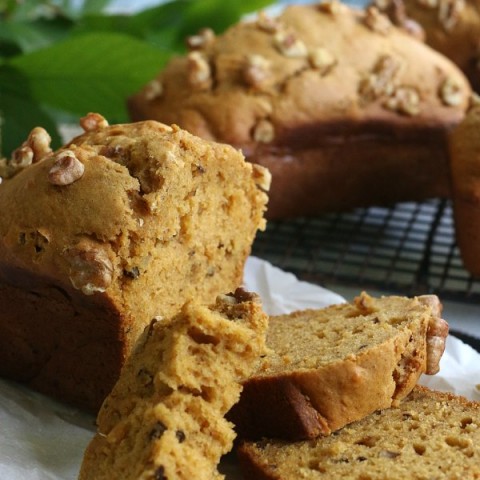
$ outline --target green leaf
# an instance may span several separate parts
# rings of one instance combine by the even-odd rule
[[[127,117],[125,106],[125,101],[128,96],[136,91],[155,75],[168,59],[168,55],[159,51],[143,42],[121,34],[105,33],[94,33],[79,36],[44,49],[11,60],[10,64],[29,80],[29,85],[33,98],[40,103],[44,103],[56,108],[82,115],[90,111],[96,111],[103,114],[111,121],[125,121]]]
[[[52,137],[52,143],[54,147],[58,147],[61,143],[55,122],[38,104],[29,94],[28,87],[28,81],[18,72],[14,70],[5,68],[0,68],[0,117],[1,121],[0,142],[0,156],[10,156],[13,150],[20,146],[22,142],[26,140],[29,132],[36,126],[41,126],[45,128]]]

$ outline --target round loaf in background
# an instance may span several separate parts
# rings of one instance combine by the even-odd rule
[[[381,10],[386,12],[393,21],[400,24],[407,18],[418,23],[424,30],[426,43],[450,59],[466,74],[475,90],[480,92],[480,2],[476,0],[377,0],[373,3]],[[399,16],[398,12],[402,12]]]
[[[26,383],[41,391],[95,411],[112,387],[137,337],[154,317],[172,316],[190,298],[205,303],[213,302],[218,294],[234,290],[242,281],[244,264],[257,230],[265,225],[263,215],[267,201],[268,173],[246,162],[240,152],[227,145],[219,145],[197,138],[175,126],[171,127],[153,121],[111,126],[100,116],[92,114],[81,121],[87,131],[54,153],[48,147],[37,153],[39,143],[32,134],[2,169],[4,173],[18,173],[0,184],[0,343],[0,374]]]
[[[450,194],[450,185],[446,133],[463,118],[471,91],[467,79],[452,62],[396,27],[373,6],[362,13],[334,1],[316,5],[294,5],[286,8],[280,16],[275,18],[260,14],[256,19],[235,25],[218,38],[205,31],[189,43],[191,50],[188,55],[173,59],[160,74],[141,91],[129,99],[128,106],[133,119],[155,119],[169,123],[173,122],[199,136],[231,144],[241,149],[248,160],[267,167],[273,173],[268,214],[270,218],[287,217],[404,200],[417,200]]]

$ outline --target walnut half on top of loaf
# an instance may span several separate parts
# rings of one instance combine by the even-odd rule
[[[257,229],[264,228],[269,173],[246,162],[240,152],[227,145],[220,145],[198,138],[179,128],[152,121],[110,126],[99,114],[91,114],[80,120],[85,132],[57,151],[51,152],[48,134],[42,129],[35,129],[9,162],[0,165],[5,180],[0,185],[0,343],[0,374],[26,383],[48,394],[96,410],[112,387],[132,346],[144,328],[154,317],[174,314],[190,297],[209,304],[219,293],[236,289],[242,281],[244,265]]]
[[[296,440],[331,434],[345,425],[360,419],[376,410],[395,405],[411,391],[422,373],[433,374],[438,371],[440,359],[444,351],[448,325],[441,317],[441,305],[437,296],[429,295],[412,298],[393,296],[375,298],[363,293],[351,303],[340,304],[317,310],[307,310],[270,318],[267,342],[270,351],[257,371],[245,381],[241,399],[228,415],[236,425],[239,436],[250,439],[259,439],[263,437]]]
[[[207,30],[189,42],[189,55],[173,59],[155,79],[128,101],[132,119],[155,119],[169,123],[173,122],[202,137],[228,143],[241,148],[250,161],[266,166],[271,171],[273,180],[268,214],[272,217],[281,217],[404,200],[412,200],[449,195],[449,180],[446,132],[463,118],[471,90],[462,72],[449,60],[396,27],[374,7],[361,13],[333,0],[319,4],[288,6],[277,18],[259,14],[257,19],[235,25],[217,37]]]
[[[146,329],[126,364],[116,385],[105,401],[97,418],[98,432],[86,450],[79,478],[83,480],[208,480],[225,478],[216,469],[221,456],[231,450],[235,435],[232,424],[225,420],[224,415],[239,398],[242,380],[252,372],[261,355],[265,353],[265,337],[268,321],[257,295],[238,289],[235,293],[220,296],[214,305],[207,307],[194,302],[187,303],[179,314],[168,320],[154,323]]]

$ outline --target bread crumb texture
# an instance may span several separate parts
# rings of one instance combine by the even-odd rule
[[[129,480],[219,479],[224,478],[216,469],[221,456],[231,450],[234,437],[233,425],[224,418],[225,413],[239,398],[242,380],[252,371],[265,348],[265,336],[268,319],[263,312],[257,296],[238,290],[235,294],[223,295],[211,308],[188,302],[173,319],[154,322],[145,330],[113,390],[104,403],[97,418],[98,432],[86,450],[79,480],[110,480],[114,478]]]
[[[240,457],[248,479],[277,480],[339,478],[356,480],[401,479],[480,479],[480,404],[450,394],[435,392],[418,386],[398,407],[380,411],[325,438],[291,444],[266,440],[255,443],[244,443],[240,449]]]

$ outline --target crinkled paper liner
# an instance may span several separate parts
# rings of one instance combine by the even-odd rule
[[[83,452],[94,433],[94,418],[74,409],[58,403],[16,384],[0,380],[0,480],[73,480],[77,478]],[[245,268],[245,285],[247,289],[259,293],[262,298],[265,310],[270,314],[281,314],[304,308],[319,308],[344,301],[339,295],[315,285],[298,281],[294,275],[285,272],[259,259],[250,257]],[[422,377],[421,383],[435,389],[454,392],[475,400],[480,400],[480,393],[476,386],[480,381],[480,354],[456,338],[449,337],[445,354],[442,359],[440,373],[432,377]],[[227,480],[240,479],[234,461],[230,458],[222,463],[222,471],[227,474]]]

